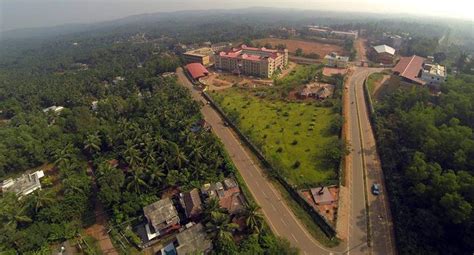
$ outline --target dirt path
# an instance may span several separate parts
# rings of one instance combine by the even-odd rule
[[[356,40],[355,47],[356,45],[357,56],[359,61],[363,61],[365,62],[367,61],[366,52],[366,40],[361,38],[359,38]]]
[[[98,242],[100,248],[104,255],[117,255],[119,254],[114,247],[110,238],[107,231],[107,216],[100,201],[96,197],[95,202],[95,207],[94,212],[96,220],[95,224],[89,227],[85,230],[86,234],[91,236],[95,238]],[[93,189],[97,194],[97,187],[95,183]]]

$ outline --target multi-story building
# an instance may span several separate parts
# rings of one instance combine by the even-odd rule
[[[199,63],[205,66],[206,66],[210,65],[212,61],[211,57],[213,54],[212,48],[208,47],[205,47],[197,49],[188,51],[182,54],[184,58],[186,63]]]
[[[307,31],[312,34],[328,38],[339,39],[352,39],[354,40],[358,38],[358,31],[340,31],[334,30],[328,27],[326,27],[310,25],[311,26],[306,26]]]
[[[238,74],[253,75],[267,78],[271,77],[276,70],[282,69],[288,65],[288,49],[278,50],[268,49],[264,47],[260,48],[249,47],[243,44],[241,47],[232,49],[228,51],[223,51],[215,55],[215,68],[228,71]]]
[[[421,79],[427,83],[429,85],[438,85],[446,81],[446,76],[447,78],[445,67],[438,64],[431,64],[425,63],[422,70],[421,75]]]

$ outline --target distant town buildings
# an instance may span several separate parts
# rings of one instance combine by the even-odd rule
[[[260,48],[249,47],[243,44],[241,47],[221,52],[215,56],[215,68],[239,74],[252,75],[268,78],[272,76],[275,71],[285,68],[288,64],[288,49],[278,50],[268,49],[264,47]]]
[[[316,82],[316,83],[307,84],[297,93],[297,97],[300,99],[314,98],[315,99],[325,99],[333,96],[335,86],[330,84]]]
[[[186,63],[199,63],[204,66],[207,66],[211,64],[211,57],[214,53],[211,47],[202,47],[204,48],[200,48],[188,51],[182,54]]]
[[[44,172],[41,170],[33,173],[26,173],[15,179],[11,178],[4,180],[1,184],[1,189],[2,193],[9,192],[14,192],[17,196],[22,197],[27,195],[33,192],[38,189],[41,189],[41,185],[40,180],[44,176]]]
[[[339,56],[336,52],[332,52],[324,57],[324,61],[325,65],[329,67],[342,68],[346,68],[349,61],[349,57],[343,56]]]
[[[395,57],[395,49],[387,45],[378,45],[371,48],[369,53],[369,57],[375,62],[380,63],[387,65],[392,65]]]
[[[340,39],[350,39],[354,40],[358,38],[358,32],[356,31],[342,31],[334,30],[328,27],[309,25],[310,26],[306,26],[307,31],[312,34],[323,37],[327,38]]]

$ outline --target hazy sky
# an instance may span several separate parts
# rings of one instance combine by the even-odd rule
[[[135,14],[165,11],[204,9],[225,9],[242,8],[256,6],[266,6],[288,8],[369,12],[388,13],[404,13],[437,16],[453,17],[474,20],[474,0],[468,0],[339,0],[209,0],[0,0],[0,31],[18,28],[58,25],[68,23],[87,23],[115,19]]]

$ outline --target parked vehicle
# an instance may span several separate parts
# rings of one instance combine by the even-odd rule
[[[374,183],[372,186],[371,191],[372,189],[372,194],[375,195],[379,195],[380,193],[380,189],[378,184]]]

